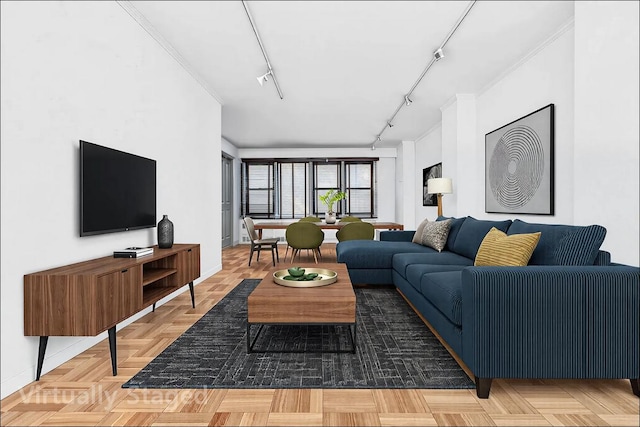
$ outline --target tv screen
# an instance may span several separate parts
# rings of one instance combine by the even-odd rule
[[[85,236],[152,227],[156,226],[156,161],[81,140],[80,145],[80,236]]]

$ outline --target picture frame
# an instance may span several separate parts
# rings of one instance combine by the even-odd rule
[[[437,194],[428,194],[428,187],[427,185],[428,179],[435,178],[442,178],[442,164],[441,162],[423,169],[423,206],[437,206]]]
[[[485,212],[490,213],[510,213],[540,215],[554,215],[554,104],[549,104],[486,134],[485,139]]]

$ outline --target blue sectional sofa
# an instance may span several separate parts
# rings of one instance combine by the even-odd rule
[[[630,379],[633,394],[640,396],[640,268],[611,263],[609,253],[599,250],[606,233],[604,228],[596,225],[586,227],[527,223],[519,220],[489,221],[466,217],[452,218],[445,248],[442,252],[411,242],[414,231],[382,231],[379,241],[357,240],[340,242],[337,246],[337,261],[346,264],[353,284],[393,284],[426,320],[474,374],[478,396],[487,399],[493,378],[583,378]],[[473,267],[476,253],[484,237],[492,227],[510,234],[541,232],[540,239],[526,267]]]

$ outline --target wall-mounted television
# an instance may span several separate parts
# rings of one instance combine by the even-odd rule
[[[80,236],[86,236],[153,227],[156,227],[156,161],[121,151],[80,140]]]

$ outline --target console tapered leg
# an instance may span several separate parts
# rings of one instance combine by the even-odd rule
[[[44,358],[48,341],[49,336],[40,336],[39,345],[38,357],[37,368],[36,381],[39,381],[41,374]]]
[[[194,286],[193,281],[189,283],[189,288],[191,297],[192,307],[193,308],[195,308],[195,303]]]
[[[109,342],[111,358],[112,366],[112,372],[113,376],[117,376],[117,365],[116,342],[116,329],[115,325],[108,329]]]
[[[475,377],[475,381],[477,392],[478,397],[486,400],[489,396],[492,380],[492,378],[481,378]]]

